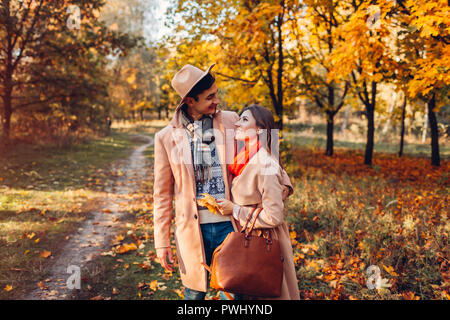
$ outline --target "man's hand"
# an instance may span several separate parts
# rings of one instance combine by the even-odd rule
[[[174,271],[172,264],[174,263],[173,255],[170,247],[165,247],[167,248],[160,248],[156,249],[157,255],[158,258],[162,267],[165,267],[163,268],[172,272]],[[167,262],[167,257],[170,263],[169,265]]]

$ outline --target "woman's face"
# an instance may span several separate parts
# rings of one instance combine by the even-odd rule
[[[256,122],[256,121],[252,114],[250,110],[246,110],[241,114],[240,118],[235,124],[237,128],[236,127],[235,139],[239,141],[242,141],[246,139],[250,139],[251,140],[252,138],[257,136],[258,125],[257,127]]]

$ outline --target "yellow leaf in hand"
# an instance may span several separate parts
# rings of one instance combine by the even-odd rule
[[[207,193],[202,193],[203,198],[197,200],[198,205],[201,206],[205,207],[211,212],[215,214],[216,214],[222,211],[221,210],[216,201],[216,199]]]

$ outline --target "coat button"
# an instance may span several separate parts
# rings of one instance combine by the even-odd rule
[[[198,217],[196,213],[194,216],[195,219],[198,219]]]

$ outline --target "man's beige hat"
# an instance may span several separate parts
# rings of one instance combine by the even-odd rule
[[[202,71],[202,70],[194,66],[187,64],[181,70],[177,72],[173,78],[171,83],[176,92],[180,95],[183,100],[191,89],[205,76],[206,76],[215,65],[216,64],[212,64],[206,71]]]

